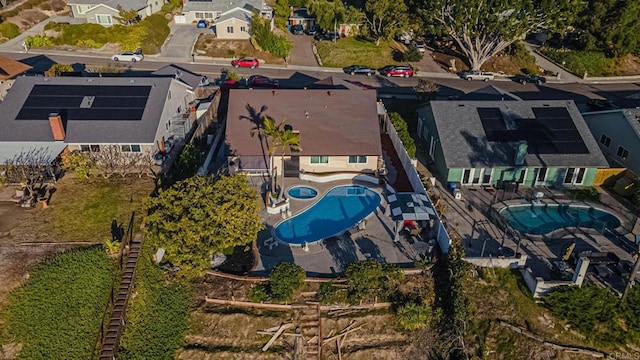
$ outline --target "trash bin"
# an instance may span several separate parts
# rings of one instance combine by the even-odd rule
[[[450,182],[449,184],[450,192],[451,190],[452,194],[457,187],[457,184],[454,182]]]
[[[457,200],[461,200],[462,198],[462,193],[460,189],[454,189],[453,192],[454,198]]]

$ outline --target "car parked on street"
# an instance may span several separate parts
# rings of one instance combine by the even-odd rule
[[[276,89],[280,87],[279,81],[262,75],[252,75],[247,79],[246,83],[247,87],[252,88],[269,88]]]
[[[419,52],[424,53],[426,50],[426,43],[423,41],[416,41],[412,44],[418,49]]]
[[[463,72],[461,77],[467,81],[478,80],[487,81],[496,79],[493,73],[484,72],[479,70],[470,70],[472,71]]]
[[[259,62],[257,59],[248,57],[238,59],[232,61],[231,64],[234,68],[244,67],[253,69],[257,67],[259,67]]]
[[[546,78],[538,75],[533,74],[530,74],[526,75],[518,75],[513,78],[514,81],[519,82],[523,84],[531,83],[539,85],[546,83]]]
[[[115,61],[127,61],[134,62],[141,61],[144,59],[144,55],[140,53],[136,52],[123,52],[125,53],[117,54],[112,56],[111,59]]]
[[[410,66],[402,66],[390,65],[377,70],[379,74],[388,77],[403,77],[408,78],[414,75],[414,69]]]
[[[302,25],[298,24],[299,25],[293,25],[290,30],[292,34],[297,35],[303,35],[304,33],[304,29]]]
[[[203,19],[202,19],[198,21],[196,26],[198,27],[196,28],[208,28],[209,26],[209,22],[207,20]]]
[[[358,65],[354,65],[347,67],[343,68],[343,71],[347,74],[353,75],[360,74],[361,74],[369,76],[376,74],[376,70],[366,66]]]

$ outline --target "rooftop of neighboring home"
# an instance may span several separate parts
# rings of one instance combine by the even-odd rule
[[[65,134],[64,143],[153,143],[158,126],[173,78],[163,77],[135,78],[89,78],[67,77],[19,77],[0,106],[0,142],[53,142],[54,138],[48,116],[53,113],[59,113],[63,120]]]
[[[544,101],[431,101],[430,105],[447,166],[461,168],[476,167],[515,166],[515,154],[520,144],[526,144],[525,165],[538,167],[573,166],[608,167],[608,163],[600,151],[598,145],[573,101]]]
[[[125,9],[141,9],[145,7],[148,2],[145,0],[69,0],[66,2],[70,5],[98,5],[103,4],[116,10],[118,6],[122,6]]]
[[[170,64],[159,69],[151,73],[152,75],[165,76],[170,76],[183,83],[189,86],[193,89],[204,83],[203,79],[207,79],[203,75],[195,73],[191,71],[174,64]]]
[[[249,156],[262,155],[264,150],[258,137],[252,137],[251,133],[263,120],[265,115],[278,122],[286,118],[286,124],[300,133],[300,143],[301,151],[297,154],[304,156],[378,155],[382,154],[377,109],[377,100],[375,91],[329,89],[317,89],[257,90],[231,89],[229,96],[226,137],[232,153],[239,156]]]
[[[224,13],[237,8],[242,8],[252,12],[253,9],[266,10],[271,8],[262,0],[205,0],[191,1],[187,0],[183,7],[183,12],[198,11],[214,11]]]
[[[0,55],[0,80],[6,80],[11,79],[26,72],[32,68],[32,67],[21,62]]]

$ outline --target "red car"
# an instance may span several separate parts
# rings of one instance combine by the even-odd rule
[[[379,74],[385,76],[390,77],[394,76],[395,77],[403,77],[407,78],[413,76],[414,76],[414,69],[410,66],[388,66],[378,70]]]
[[[245,57],[247,58],[242,58],[235,60],[232,61],[231,64],[234,68],[245,67],[247,67],[253,69],[259,66],[259,63],[257,59],[251,58]]]
[[[247,87],[258,88],[279,88],[279,81],[265,76],[259,75],[251,75],[247,80]]]

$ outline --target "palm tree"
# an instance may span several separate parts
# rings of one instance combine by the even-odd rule
[[[281,149],[281,162],[282,166],[281,173],[281,185],[284,185],[284,158],[286,154],[287,150],[292,151],[301,151],[300,142],[300,133],[294,133],[291,128],[284,128],[277,133],[276,142],[276,146]],[[279,124],[282,125],[286,122],[286,118]],[[283,191],[280,191],[280,198],[283,194]]]
[[[276,145],[276,139],[280,130],[281,124],[276,125],[274,120],[270,118],[265,116],[261,124],[257,126],[251,130],[251,135],[252,137],[257,134],[260,139],[265,138],[267,145],[267,149],[270,160],[270,164],[268,166],[268,172],[270,184],[270,190],[273,191],[275,190],[275,184],[274,161],[273,156],[277,148]]]

